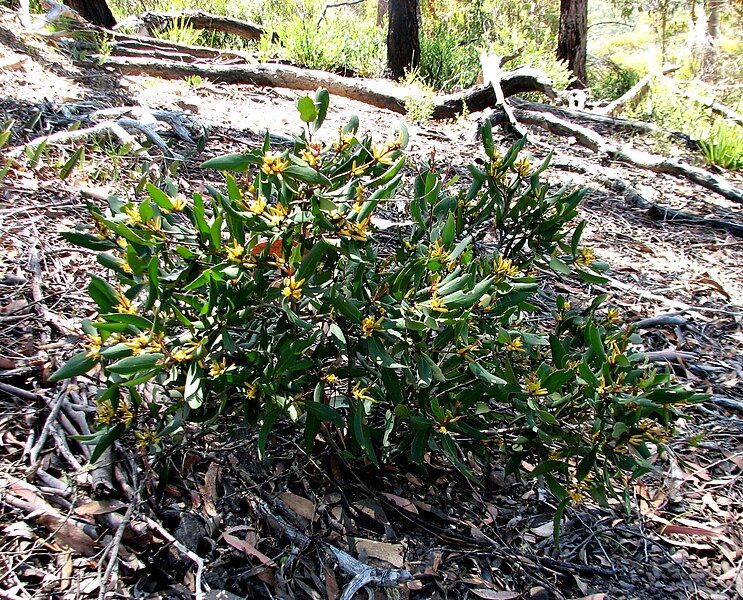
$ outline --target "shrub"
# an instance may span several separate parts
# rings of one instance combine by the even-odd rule
[[[315,137],[329,104],[326,90],[298,101],[305,128],[290,151],[270,152],[267,138],[262,148],[209,160],[204,166],[227,172],[225,190],[208,187],[209,197],[181,195],[151,186],[140,203],[111,199],[106,212],[91,204],[92,231],[66,233],[67,240],[100,252],[98,261],[112,271],[109,278],[92,277],[89,290],[101,314],[93,321],[83,321],[87,348],[72,358],[53,376],[57,380],[98,369],[105,382],[99,398],[93,461],[113,439],[132,433],[142,449],[159,450],[191,422],[199,427],[239,417],[258,428],[258,452],[263,453],[276,419],[289,419],[302,429],[308,450],[318,435],[334,439],[347,457],[376,466],[388,461],[423,463],[428,453],[440,454],[471,478],[470,466],[498,451],[505,455],[509,472],[519,472],[529,463],[529,477],[543,477],[561,502],[560,510],[586,492],[601,500],[619,472],[637,475],[648,470],[649,444],[661,444],[678,416],[678,406],[695,396],[668,384],[669,376],[647,368],[630,346],[636,339],[630,327],[619,326],[617,310],[603,307],[604,295],[581,307],[546,292],[544,274],[575,275],[591,282],[604,281],[591,251],[580,246],[581,224],[570,234],[566,228],[584,192],[577,190],[550,191],[539,178],[547,163],[536,166],[520,156],[523,140],[502,155],[496,150],[488,125],[483,131],[486,165],[471,165],[469,187],[448,179],[431,164],[409,185],[404,177],[406,132],[402,125],[394,138],[380,144],[359,135],[356,117],[325,144]],[[410,230],[387,235],[375,227],[374,210],[404,189],[410,190]]]
[[[639,72],[630,67],[621,65],[608,58],[592,58],[588,64],[588,84],[593,96],[600,99],[613,100],[620,97],[632,88],[640,79]]]

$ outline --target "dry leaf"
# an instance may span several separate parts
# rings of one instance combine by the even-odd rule
[[[324,577],[327,599],[330,600],[337,600],[340,595],[340,589],[333,571],[331,567],[326,563],[324,566]]]
[[[404,551],[402,545],[376,541],[360,538],[355,539],[355,549],[358,554],[366,554],[368,557],[383,561],[397,568],[402,568],[404,563],[403,555]]]
[[[398,507],[407,511],[414,514],[420,514],[417,508],[411,501],[396,495],[389,493],[382,493],[381,495],[386,498],[393,503]]]
[[[693,535],[711,538],[717,538],[721,536],[721,532],[702,527],[698,527],[674,524],[670,524],[662,528],[661,533],[666,534]]]
[[[550,520],[536,527],[530,528],[530,531],[536,535],[545,538],[553,536],[554,530],[554,522]]]
[[[73,511],[80,516],[89,516],[106,514],[117,511],[128,506],[124,503],[117,500],[102,500],[98,501],[92,501],[77,507]]]
[[[285,492],[279,496],[279,499],[298,515],[309,521],[315,521],[318,517],[315,504],[309,499],[299,496],[290,492]]]
[[[258,559],[263,564],[270,567],[277,567],[276,563],[270,558],[258,550],[246,541],[238,538],[227,533],[223,533],[222,538],[230,545],[235,548],[244,552],[248,555]]]

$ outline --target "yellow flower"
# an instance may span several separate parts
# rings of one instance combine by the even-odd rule
[[[429,251],[429,256],[432,260],[436,260],[440,262],[446,262],[449,254],[444,248],[438,239],[434,244],[430,246]]]
[[[517,277],[520,273],[518,268],[512,264],[512,260],[508,258],[499,257],[493,261],[493,273],[498,277],[502,278],[507,276],[510,277]]]
[[[297,282],[293,276],[284,279],[284,283],[285,287],[283,288],[282,293],[285,297],[289,298],[293,298],[295,300],[299,300],[302,295],[302,286],[306,279],[302,279]]]
[[[244,247],[235,240],[234,240],[232,246],[228,246],[224,248],[227,254],[229,260],[236,262],[240,262],[243,256],[244,252]]]
[[[516,352],[524,352],[524,348],[523,339],[520,337],[516,337],[505,346],[509,351]]]
[[[109,426],[115,415],[113,408],[109,402],[105,402],[97,405],[97,411],[95,419],[96,423],[102,425]]]
[[[183,195],[179,194],[179,195],[171,199],[171,203],[174,211],[178,212],[183,210],[188,204],[188,200]]]
[[[209,373],[212,378],[220,377],[218,376],[222,375],[227,369],[226,357],[224,358],[220,361],[213,361]]]
[[[191,360],[196,352],[200,347],[202,342],[199,342],[191,340],[181,347],[171,353],[171,358],[176,362],[185,362]]]
[[[88,351],[86,354],[87,357],[96,360],[100,359],[100,353],[102,346],[102,340],[100,336],[96,335],[88,335],[89,344],[88,342],[85,347]]]
[[[381,324],[383,321],[383,316],[376,320],[372,317],[366,317],[362,322],[361,326],[362,332],[365,337],[370,337],[376,331],[381,329]]]
[[[247,383],[245,392],[248,399],[255,399],[259,397],[260,393],[260,389],[257,384],[253,383]]]
[[[336,384],[338,381],[338,377],[334,374],[330,373],[326,373],[321,376],[322,380],[331,385]]]
[[[394,163],[394,159],[391,155],[391,151],[395,150],[386,144],[381,147],[374,145],[372,147],[372,154],[374,161],[375,161],[381,164],[390,165]]]
[[[262,215],[267,207],[267,202],[262,198],[257,198],[252,200],[248,206],[248,211],[256,215]]]
[[[361,176],[363,175],[365,171],[366,165],[363,165],[357,166],[356,162],[355,158],[352,164],[351,173],[352,176]]]
[[[146,426],[140,431],[134,433],[137,447],[141,450],[144,451],[148,450],[150,446],[157,444],[161,438],[156,432]]]
[[[444,313],[448,312],[448,310],[445,306],[442,300],[435,294],[434,294],[430,302],[430,309],[435,312]]]
[[[269,152],[264,155],[261,168],[262,172],[268,175],[280,175],[285,169],[289,167],[289,161],[283,157],[281,153],[271,153]]]
[[[304,149],[301,154],[302,159],[310,165],[308,166],[315,167],[317,163],[318,155],[311,149]]]
[[[150,340],[148,336],[141,334],[131,339],[124,342],[127,347],[131,348],[134,356],[140,355],[143,351],[149,344]]]
[[[541,383],[539,379],[535,374],[531,374],[526,382],[526,390],[529,395],[534,397],[547,395],[547,390],[541,386]]]
[[[282,204],[278,204],[269,208],[268,213],[268,218],[272,226],[278,226],[288,214],[289,212],[287,208]]]
[[[354,138],[354,134],[349,132],[344,133],[341,126],[338,131],[339,135],[338,141],[333,143],[332,147],[336,152],[340,152],[350,145]]]
[[[352,390],[352,395],[355,400],[359,402],[367,400],[373,400],[367,393],[371,386],[361,387],[361,383],[357,383]]]
[[[592,249],[588,248],[580,248],[578,251],[578,255],[575,259],[575,264],[581,266],[587,266],[595,261],[595,255]]]
[[[523,158],[518,161],[513,165],[520,177],[527,177],[531,170],[531,166],[530,162],[527,158]]]
[[[123,209],[124,214],[128,217],[127,220],[127,224],[134,224],[143,222],[141,216],[137,208],[130,206],[128,206]]]
[[[339,230],[339,236],[346,237],[359,241],[366,241],[368,237],[367,228],[370,221],[370,216],[358,224],[347,221],[345,221]]]
[[[606,320],[610,323],[615,323],[619,321],[620,317],[620,313],[618,308],[612,307],[607,310],[607,315]]]
[[[136,314],[136,308],[132,303],[121,291],[117,291],[117,298],[119,302],[115,308],[119,313],[124,314]]]

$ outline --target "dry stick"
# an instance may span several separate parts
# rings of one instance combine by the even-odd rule
[[[411,573],[404,569],[386,569],[372,568],[356,559],[346,552],[320,540],[316,540],[315,542],[324,553],[332,557],[344,573],[354,576],[342,594],[340,600],[350,600],[357,591],[369,585],[390,588],[395,588],[414,579]],[[255,496],[253,500],[258,511],[265,516],[273,528],[291,541],[298,544],[303,548],[309,547],[313,542],[310,538],[272,511],[268,503]]]
[[[195,596],[196,600],[204,600],[204,596],[202,588],[202,578],[204,567],[204,563],[203,559],[193,552],[180,542],[161,525],[149,517],[145,517],[147,525],[153,529],[166,540],[174,545],[177,550],[196,564],[197,568],[195,576]],[[207,584],[207,590],[209,589]]]
[[[135,498],[131,500],[123,518],[117,528],[114,536],[111,542],[104,550],[99,565],[103,564],[108,553],[108,562],[104,573],[100,580],[100,584],[98,600],[103,600],[104,598],[115,567],[118,563],[118,554],[125,531],[131,520],[135,511],[141,502],[141,495],[146,479],[144,476],[137,489]]]
[[[524,137],[527,132],[518,122],[504,96],[500,81],[502,77],[501,67],[505,60],[504,58],[497,55],[493,52],[483,52],[480,57],[480,62],[483,74],[483,80],[492,87],[496,98],[496,106],[500,106],[506,115],[511,127],[520,137]]]
[[[733,410],[736,410],[743,413],[743,403],[724,396],[713,394],[710,399],[712,403],[716,405]]]
[[[73,131],[64,131],[49,135],[39,137],[29,142],[23,147],[18,147],[10,151],[8,155],[12,157],[16,157],[21,155],[26,147],[31,148],[35,148],[44,143],[63,143],[91,137],[96,137],[104,133],[111,133],[120,140],[123,146],[129,144],[135,152],[142,151],[142,147],[133,136],[128,133],[122,126],[115,122],[111,121],[106,121],[89,128],[81,129]]]
[[[83,470],[83,466],[71,452],[66,440],[55,424],[51,424],[50,431],[55,442],[55,445],[60,454],[76,472],[76,474],[80,474]]]
[[[19,388],[10,384],[4,383],[0,383],[0,390],[8,394],[27,401],[34,402],[41,398],[38,394]]]
[[[651,362],[659,363],[670,362],[676,362],[682,364],[684,363],[681,361],[693,360],[699,357],[694,353],[679,351],[671,348],[666,350],[645,352],[640,353]]]
[[[60,391],[57,396],[57,400],[49,415],[35,444],[31,449],[29,455],[30,466],[26,473],[27,479],[31,480],[34,476],[40,465],[39,455],[45,444],[50,433],[53,423],[55,422],[65,400],[64,394]]]
[[[115,486],[113,482],[114,475],[113,474],[113,452],[111,446],[105,450],[94,464],[94,468],[90,471],[91,479],[91,483],[94,490],[99,494],[109,494],[115,492]],[[131,497],[128,500],[133,501]]]
[[[663,173],[685,178],[706,188],[716,192],[732,201],[743,204],[743,190],[734,186],[726,180],[703,169],[686,164],[678,160],[628,148],[624,148],[609,142],[594,130],[574,124],[550,114],[542,114],[536,115],[527,111],[515,111],[520,121],[541,127],[558,135],[572,136],[582,145],[613,160],[627,163],[657,173]],[[499,115],[495,115],[497,123]]]
[[[658,326],[667,326],[671,325],[676,326],[687,326],[687,319],[679,314],[667,314],[643,319],[636,322],[634,324],[637,328],[646,329]]]

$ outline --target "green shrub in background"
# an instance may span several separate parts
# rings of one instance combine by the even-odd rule
[[[640,73],[632,68],[618,64],[608,58],[602,58],[590,57],[588,63],[588,84],[593,97],[597,99],[614,100],[620,97],[632,88],[640,79]]]
[[[305,128],[290,151],[271,152],[267,139],[262,148],[212,159],[203,166],[227,172],[225,188],[187,197],[149,185],[147,196],[137,203],[111,199],[105,212],[90,204],[94,226],[64,235],[69,241],[100,252],[98,261],[111,270],[109,278],[92,277],[88,291],[100,309],[96,320],[83,322],[87,345],[54,375],[55,381],[97,369],[105,382],[99,396],[94,461],[112,440],[131,434],[146,452],[172,446],[176,432],[242,419],[258,430],[258,451],[263,453],[277,419],[294,421],[310,451],[317,436],[325,437],[347,457],[378,466],[388,461],[423,463],[429,453],[443,456],[470,478],[472,466],[501,452],[510,471],[544,478],[563,508],[588,493],[603,501],[618,474],[637,475],[649,470],[650,444],[659,444],[669,435],[680,405],[697,397],[669,384],[669,376],[648,368],[630,346],[636,339],[630,327],[620,325],[617,309],[603,307],[604,295],[574,308],[564,297],[554,298],[543,288],[546,274],[574,275],[590,282],[604,281],[592,252],[579,244],[583,223],[571,234],[566,229],[584,192],[565,188],[552,192],[539,178],[547,163],[535,165],[520,156],[523,140],[502,156],[496,149],[488,125],[483,131],[486,165],[470,165],[470,185],[448,179],[431,164],[410,182],[404,178],[406,130],[382,144],[359,134],[356,117],[325,142],[316,137],[329,105],[326,90],[298,101]],[[401,193],[409,195],[410,227],[385,234],[375,227],[375,210]]]

